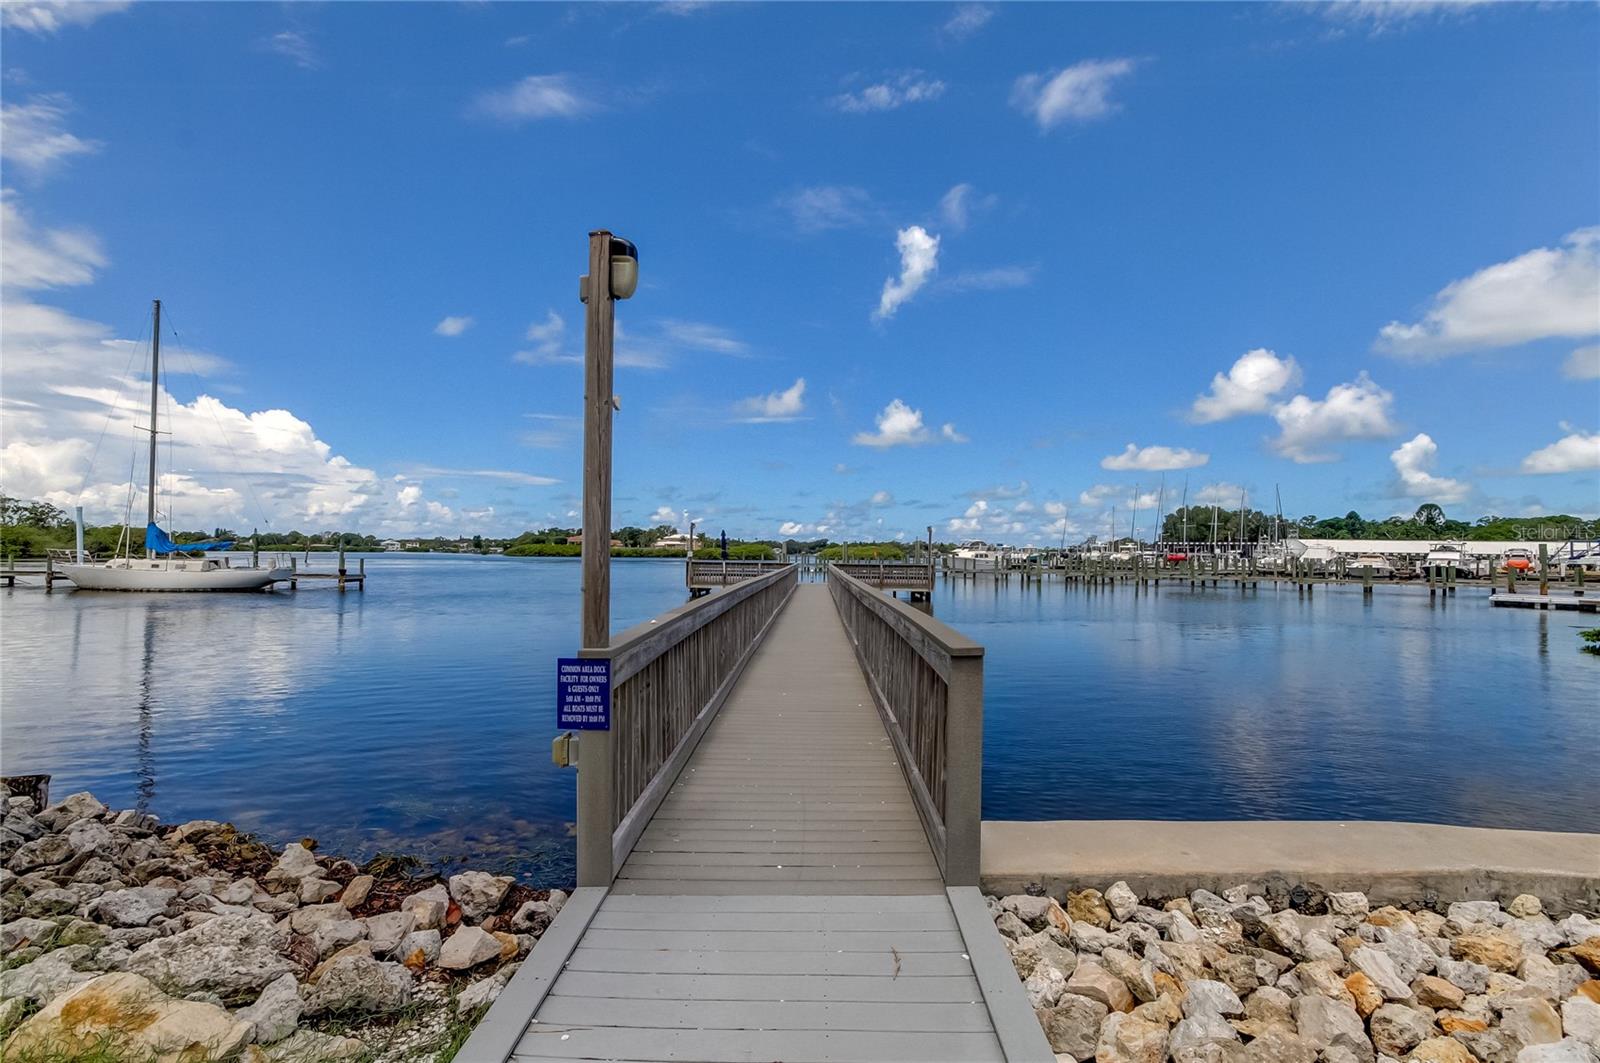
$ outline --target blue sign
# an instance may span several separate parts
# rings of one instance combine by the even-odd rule
[[[611,672],[609,659],[561,658],[557,661],[558,728],[581,730],[609,730],[611,711]]]

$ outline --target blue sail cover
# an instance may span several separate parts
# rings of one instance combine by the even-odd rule
[[[175,544],[170,537],[153,522],[147,525],[145,544],[146,549],[159,555],[211,550],[228,550],[233,544],[232,540],[209,540],[193,543]]]

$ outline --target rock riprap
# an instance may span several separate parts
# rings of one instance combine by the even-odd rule
[[[1592,913],[1557,913],[1531,895],[1456,903],[1437,909],[1372,905],[1365,893],[1238,886],[1218,894],[1203,890],[1178,898],[1142,898],[1123,881],[1103,890],[1085,890],[1057,898],[1023,895],[986,898],[997,927],[1058,1062],[1132,1063],[1600,1063],[1600,920]]]
[[[429,1048],[427,1036],[443,1037],[453,1015],[469,1015],[492,1001],[560,909],[565,893],[527,890],[506,877],[468,870],[448,879],[403,877],[392,859],[362,867],[317,853],[310,840],[273,851],[227,824],[202,819],[170,828],[140,811],[112,811],[84,792],[39,811],[28,798],[7,797],[0,832],[0,1034],[0,1058],[28,1054],[60,1059],[109,1042],[137,1059],[229,1058],[261,1063],[295,1060],[408,1058]]]

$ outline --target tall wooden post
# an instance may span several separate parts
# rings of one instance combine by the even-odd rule
[[[1539,595],[1549,595],[1548,577],[1550,558],[1547,544],[1541,543],[1539,547],[1540,583]]]
[[[581,646],[584,651],[609,647],[609,548],[611,520],[614,305],[610,281],[611,233],[601,229],[590,233],[587,277],[582,292],[586,305],[585,352],[583,526],[582,531]],[[614,877],[612,834],[616,819],[609,731],[586,731],[580,743],[578,793],[577,885],[610,887]]]

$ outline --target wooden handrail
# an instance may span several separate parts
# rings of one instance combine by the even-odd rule
[[[611,730],[583,732],[579,745],[578,828],[578,885],[608,886],[755,650],[799,581],[796,566],[788,565],[695,600],[624,632],[608,647],[581,649],[580,657],[611,659]]]
[[[941,622],[873,589],[836,564],[828,572],[832,597],[897,753],[947,886],[977,886],[980,861],[983,647]]]

